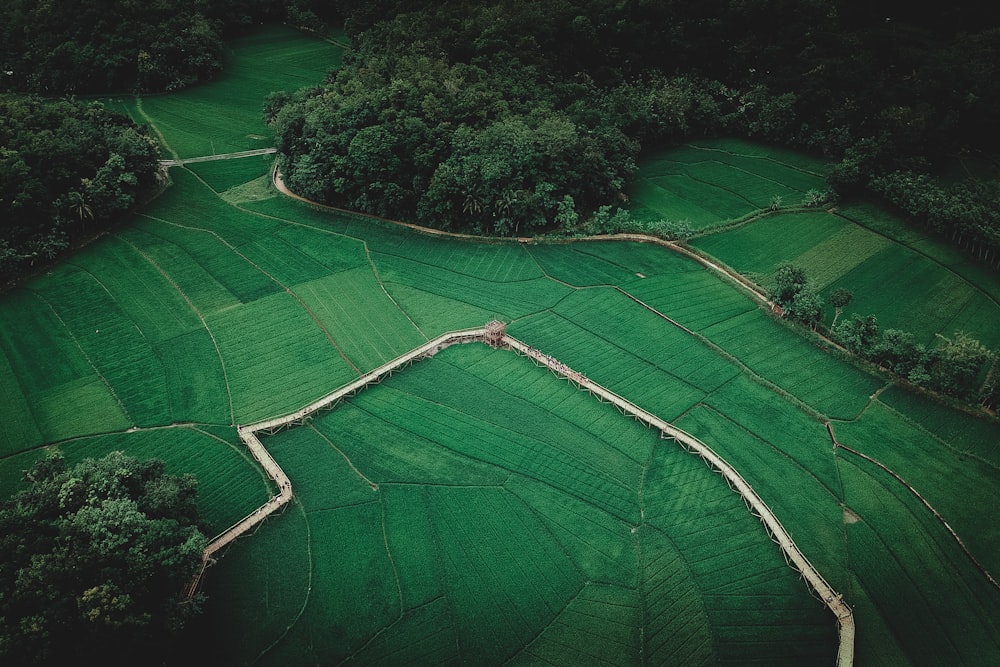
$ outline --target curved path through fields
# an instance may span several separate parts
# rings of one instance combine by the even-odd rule
[[[212,540],[204,551],[202,568],[188,587],[189,596],[196,592],[205,569],[213,560],[214,555],[239,537],[249,532],[292,499],[293,493],[290,481],[256,436],[258,432],[273,433],[289,425],[302,424],[315,412],[334,407],[341,401],[397,370],[419,359],[432,356],[438,351],[452,344],[490,341],[495,347],[509,349],[546,367],[602,401],[613,404],[620,412],[658,430],[662,438],[673,440],[690,452],[696,453],[713,469],[721,474],[733,490],[740,494],[750,511],[760,519],[771,538],[780,548],[788,564],[798,571],[810,588],[836,617],[839,640],[836,664],[840,667],[853,666],[855,625],[851,608],[802,554],[788,533],[770,509],[735,469],[709,447],[696,438],[594,382],[550,356],[504,333],[499,340],[490,337],[487,327],[446,333],[402,355],[301,409],[288,415],[238,427],[240,438],[280,491],[255,511]]]

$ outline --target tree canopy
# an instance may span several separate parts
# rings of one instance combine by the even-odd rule
[[[43,458],[24,474],[29,486],[0,505],[0,661],[6,664],[69,664],[80,661],[103,664],[148,664],[150,657],[174,655],[170,641],[199,609],[199,600],[184,601],[181,593],[199,566],[206,539],[199,530],[194,477],[166,475],[162,461],[140,461],[115,451],[102,459],[88,459],[70,468],[59,454]]]
[[[277,130],[286,177],[301,194],[368,212],[414,218],[433,226],[509,234],[572,217],[562,204],[569,195],[579,216],[613,204],[632,174],[638,151],[705,133],[738,134],[821,153],[838,162],[830,182],[843,193],[862,190],[877,193],[990,261],[1000,261],[1000,189],[969,179],[948,185],[935,175],[953,155],[994,154],[1000,147],[1000,127],[994,110],[1000,101],[1000,11],[991,5],[961,0],[930,13],[892,0],[864,3],[792,0],[620,2],[608,0],[498,0],[476,3],[383,0],[364,2],[339,2],[355,46],[345,65],[327,84],[274,98],[267,114]]]
[[[143,127],[137,126],[123,115],[110,112],[97,102],[88,103],[72,100],[46,100],[31,96],[0,94],[0,278],[9,277],[40,260],[53,259],[75,237],[106,226],[151,192],[157,185],[159,147]]]

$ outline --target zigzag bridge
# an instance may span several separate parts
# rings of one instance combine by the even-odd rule
[[[272,434],[286,427],[304,424],[315,412],[331,409],[368,386],[420,359],[430,357],[443,348],[459,343],[482,342],[498,349],[508,349],[528,358],[589,393],[602,402],[612,404],[623,414],[659,431],[661,439],[673,440],[688,451],[701,457],[712,469],[721,474],[731,488],[740,495],[750,512],[760,519],[772,540],[778,545],[787,563],[799,573],[811,590],[836,617],[839,641],[836,663],[838,667],[848,667],[854,664],[855,624],[851,608],[801,553],[789,534],[770,509],[738,472],[709,447],[691,435],[652,414],[549,356],[508,335],[503,322],[491,321],[484,327],[446,333],[365,374],[348,384],[291,414],[237,427],[241,440],[277,487],[278,492],[259,508],[210,541],[203,554],[202,566],[186,591],[189,597],[196,593],[206,568],[215,562],[215,554],[241,536],[253,530],[273,513],[285,506],[293,497],[291,482],[260,442],[257,433]]]

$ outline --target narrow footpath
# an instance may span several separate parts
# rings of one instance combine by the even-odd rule
[[[241,536],[247,534],[293,498],[291,482],[258,439],[258,432],[272,433],[291,425],[302,424],[317,411],[334,407],[340,402],[395,371],[419,359],[429,357],[449,345],[473,342],[483,342],[495,348],[508,349],[531,359],[538,365],[544,366],[604,402],[612,404],[621,412],[659,431],[661,438],[675,441],[688,451],[697,454],[714,470],[720,473],[734,491],[740,494],[751,513],[759,518],[773,541],[779,546],[787,563],[797,571],[837,620],[839,643],[836,663],[838,667],[850,667],[854,662],[855,625],[851,608],[825,580],[801,552],[778,519],[745,479],[726,461],[698,439],[609,390],[552,357],[506,334],[504,324],[491,321],[486,327],[446,333],[381,366],[305,407],[288,415],[238,427],[239,437],[280,491],[263,505],[212,540],[204,551],[202,567],[187,589],[189,598],[196,593],[205,570],[213,562],[215,554]]]

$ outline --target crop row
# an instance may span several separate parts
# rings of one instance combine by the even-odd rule
[[[623,294],[610,290],[589,290],[575,293],[558,304],[554,311],[590,333],[615,345],[644,361],[703,391],[711,391],[735,375],[737,371],[731,364],[690,334],[629,299]]]
[[[969,664],[980,664],[1000,652],[994,622],[1000,612],[996,591],[975,571],[929,514],[921,511],[915,498],[899,485],[866,463],[844,457],[840,466],[845,488],[845,501],[861,519],[847,526],[847,547],[850,551],[853,570],[866,593],[875,599],[905,600],[905,604],[884,605],[878,610],[897,637],[909,660],[935,663],[959,661]]]
[[[648,177],[638,180],[630,193],[630,200],[636,201],[630,207],[635,217],[649,220],[665,219],[675,221],[685,221],[696,229],[703,229],[719,223],[722,219],[718,214],[707,209],[695,201],[684,197],[673,190],[671,181],[665,181],[668,177],[661,177],[654,180]],[[702,187],[704,197],[711,194],[711,186],[706,185]],[[688,178],[684,176],[674,176],[674,181]]]
[[[391,301],[375,278],[369,266],[358,268],[296,286],[297,294],[330,334],[349,359],[362,370],[373,369],[424,343],[425,339],[397,305]]]
[[[361,400],[366,409],[377,411],[383,419],[389,419],[460,454],[492,464],[510,472],[536,478],[590,502],[597,503],[620,516],[629,517],[635,515],[634,488],[629,486],[628,481],[597,468],[579,452],[566,445],[561,451],[539,435],[534,437],[517,432],[498,424],[486,422],[451,407],[443,406],[399,392],[379,392],[363,396]]]
[[[112,294],[105,290],[94,276],[82,270],[68,268],[59,271],[58,283],[38,283],[35,288],[43,292],[46,300],[58,315],[60,320],[100,374],[112,388],[135,425],[157,425],[172,421],[166,396],[166,382],[162,366],[143,333],[121,308]]]
[[[508,283],[498,283],[450,271],[400,257],[376,254],[375,259],[382,280],[406,285],[501,315],[507,318],[516,318],[548,307],[567,293],[570,289],[544,278]]]
[[[640,660],[639,623],[640,610],[636,591],[603,584],[589,583],[574,597],[555,620],[550,624],[511,661],[511,665],[543,664],[571,666],[583,664],[618,664]]]
[[[206,318],[226,363],[226,371],[237,420],[242,423],[292,412],[353,379],[356,375],[324,333],[295,299],[284,292]]]
[[[994,501],[996,488],[1000,485],[1000,469],[991,463],[946,446],[918,427],[901,419],[882,403],[874,403],[858,421],[836,425],[835,430],[838,441],[875,459],[902,477],[926,499],[962,537],[964,543],[990,572],[1000,571],[1000,557],[991,546],[997,538],[997,529],[992,526],[984,526],[981,513],[970,508],[990,507]]]
[[[684,326],[696,331],[701,331],[708,327],[757,308],[756,304],[747,296],[723,282],[716,276],[706,271],[676,275],[651,277],[630,282],[626,288],[629,293]]]
[[[445,333],[480,325],[496,317],[496,311],[442,296],[404,284],[387,281],[383,281],[386,289],[399,306],[419,328],[427,338],[433,338]]]
[[[413,261],[435,266],[448,271],[475,277],[485,281],[504,283],[530,280],[542,276],[538,267],[522,246],[513,244],[471,244],[464,241],[416,235],[409,238],[405,244],[391,251],[387,249],[378,250],[383,254],[400,256]]]
[[[267,656],[267,662],[304,657],[320,661],[348,658],[360,662],[400,659],[408,645],[420,656],[454,658],[456,642],[462,659],[480,661],[553,659],[559,665],[571,656],[590,661],[609,656],[643,655],[682,660],[736,655],[744,644],[737,631],[715,635],[704,601],[718,598],[718,618],[724,618],[735,596],[758,621],[759,655],[772,655],[803,601],[813,604],[741,501],[704,465],[670,443],[659,443],[652,465],[647,457],[656,437],[643,428],[607,409],[621,425],[620,439],[640,442],[616,442],[608,421],[588,415],[577,398],[593,400],[527,361],[505,352],[472,345],[452,347],[367,391],[313,421],[314,428],[298,428],[264,440],[293,481],[313,536],[313,563],[320,561],[306,615]],[[748,576],[741,558],[749,549],[766,552],[777,565]],[[320,623],[337,628],[341,642],[305,641]],[[810,630],[814,622],[832,635],[829,618],[794,621]],[[648,502],[645,527],[637,510],[644,484]],[[754,597],[773,585],[782,602]],[[723,599],[709,589],[723,590],[735,578],[737,587]],[[329,578],[334,570],[352,582],[334,584]],[[619,484],[613,470],[635,470]],[[337,533],[338,553],[326,537]],[[734,530],[746,538],[731,546]],[[726,549],[717,548],[721,534],[726,534]],[[642,480],[640,466],[654,466]],[[334,609],[331,600],[353,601]],[[356,592],[367,581],[367,593]]]
[[[870,396],[882,383],[875,377],[844,363],[809,343],[796,332],[777,325],[762,312],[754,310],[709,327],[703,332],[711,341],[739,360],[754,372],[815,409],[830,416],[847,419],[855,416],[868,402]]]

